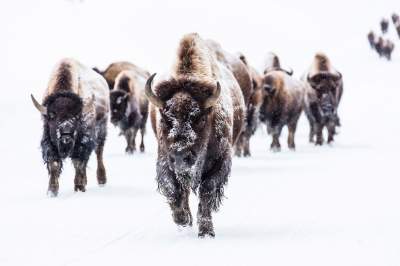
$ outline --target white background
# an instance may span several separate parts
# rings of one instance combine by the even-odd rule
[[[210,1],[105,1],[17,0],[0,2],[0,265],[217,265],[400,265],[400,225],[399,136],[400,56],[396,49],[391,63],[380,59],[369,48],[365,34],[371,29],[378,30],[381,16],[389,17],[393,11],[400,12],[398,1]],[[324,50],[344,76],[344,97],[339,111],[343,125],[333,146],[315,147],[307,142],[308,124],[303,116],[296,136],[297,152],[289,152],[286,145],[286,132],[282,137],[283,151],[277,155],[268,151],[271,140],[261,128],[252,141],[253,158],[246,159],[235,158],[224,204],[214,219],[216,239],[197,239],[197,227],[177,231],[164,198],[156,192],[155,171],[156,146],[152,132],[148,129],[146,154],[124,155],[125,142],[111,125],[105,152],[105,159],[109,183],[105,188],[98,188],[95,176],[96,164],[93,156],[88,169],[88,189],[86,193],[73,193],[73,167],[67,161],[60,182],[59,198],[46,198],[48,179],[46,169],[42,162],[39,148],[42,126],[40,116],[30,102],[29,93],[41,97],[54,64],[63,57],[73,57],[85,64],[103,69],[114,60],[129,60],[153,72],[167,71],[172,63],[179,39],[183,34],[194,31],[220,42],[225,49],[232,52],[240,51],[247,55],[250,63],[260,70],[267,52],[274,51],[279,55],[284,66],[292,67],[297,78],[307,69],[315,52]],[[389,36],[400,45],[391,23]],[[194,217],[197,209],[197,199],[192,197],[191,204]]]

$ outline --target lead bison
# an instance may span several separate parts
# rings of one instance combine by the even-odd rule
[[[314,136],[316,136],[316,145],[322,145],[324,141],[323,136],[323,129],[326,127],[328,131],[328,143],[332,142],[336,133],[336,126],[340,126],[340,121],[337,112],[343,91],[343,83],[342,74],[333,67],[328,57],[325,54],[319,53],[315,55],[312,65],[304,77],[303,75],[303,80],[308,84],[305,96],[305,112],[310,124],[309,142],[314,142]]]
[[[145,83],[149,76],[148,72],[137,68],[129,68],[120,72],[113,81],[114,87],[110,92],[111,121],[114,125],[119,127],[121,131],[121,135],[125,136],[127,142],[127,146],[125,150],[128,153],[133,153],[136,149],[136,145],[135,141],[137,133],[140,129],[141,137],[140,151],[144,152],[145,148],[144,143],[144,138],[148,113],[148,102],[144,91]]]
[[[174,68],[168,77],[160,78],[153,87],[152,84],[155,74],[150,77],[146,85],[146,94],[151,104],[151,119],[158,143],[157,180],[159,191],[166,197],[171,208],[174,222],[182,226],[192,226],[192,216],[188,204],[190,190],[198,194],[200,200],[197,214],[199,230],[199,237],[210,236],[215,237],[212,220],[212,211],[218,211],[224,196],[224,189],[231,171],[232,157],[232,148],[242,130],[245,116],[245,107],[241,89],[231,71],[217,61],[206,42],[196,33],[186,35],[181,39],[178,49]]]
[[[75,170],[75,191],[84,191],[87,183],[86,170],[87,163],[92,152],[95,148],[97,157],[97,178],[99,185],[104,185],[106,181],[106,174],[103,162],[103,152],[107,131],[107,122],[109,110],[109,93],[106,82],[102,77],[89,68],[72,59],[63,59],[56,66],[52,75],[41,104],[31,95],[33,103],[42,116],[43,122],[43,134],[41,142],[42,156],[47,167],[50,178],[48,192],[50,196],[57,196],[59,188],[58,179],[61,173],[64,158],[71,157]]]

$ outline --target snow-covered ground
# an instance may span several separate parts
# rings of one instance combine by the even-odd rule
[[[371,29],[377,30],[380,18],[400,10],[397,1],[240,1],[110,1],[88,0],[82,1],[45,0],[7,1],[0,2],[0,72],[1,82],[0,113],[0,266],[23,265],[220,265],[365,265],[388,266],[400,265],[400,182],[398,152],[400,145],[399,101],[400,91],[400,52],[395,49],[393,63],[380,60],[368,47],[366,33]],[[285,145],[281,153],[275,154],[269,151],[270,138],[260,129],[252,141],[253,158],[235,158],[231,177],[226,192],[227,197],[220,212],[214,215],[216,239],[197,239],[197,227],[179,231],[174,224],[164,198],[157,193],[155,179],[156,142],[149,129],[146,140],[147,153],[130,156],[124,154],[124,141],[111,126],[105,152],[109,183],[103,189],[96,185],[94,156],[88,171],[89,185],[86,193],[73,193],[73,167],[67,162],[61,180],[59,198],[48,198],[46,194],[48,177],[40,155],[39,144],[42,126],[39,114],[32,106],[29,96],[31,92],[40,97],[47,83],[51,68],[62,57],[74,57],[88,65],[103,68],[112,61],[129,60],[154,72],[159,72],[170,67],[180,35],[193,31],[217,40],[229,51],[243,51],[253,65],[260,68],[267,51],[276,51],[285,65],[292,67],[298,77],[307,68],[315,51],[325,51],[344,76],[345,90],[340,112],[343,126],[333,146],[315,147],[307,142],[308,124],[303,116],[296,136],[297,152],[289,152]],[[191,197],[192,213],[197,211],[197,199]],[[390,35],[400,45],[391,24]]]

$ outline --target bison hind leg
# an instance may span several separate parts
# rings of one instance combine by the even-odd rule
[[[107,135],[107,122],[105,121],[100,127],[97,137],[96,158],[97,156],[97,179],[98,183],[100,186],[104,186],[106,184],[107,180],[106,176],[106,172],[103,160],[103,154],[105,142]]]

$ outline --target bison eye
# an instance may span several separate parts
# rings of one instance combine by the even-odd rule
[[[53,112],[49,112],[48,115],[48,119],[51,120],[55,119],[55,113]]]

